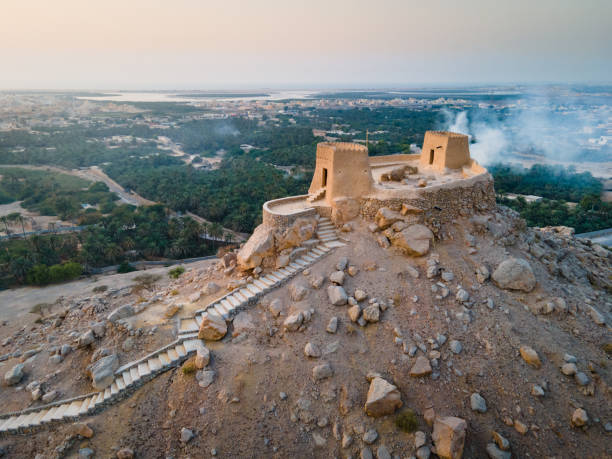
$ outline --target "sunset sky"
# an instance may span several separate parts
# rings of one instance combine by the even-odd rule
[[[379,0],[255,0],[251,1],[163,0],[1,0],[0,5],[0,88],[181,89],[284,87],[368,87],[511,82],[611,82],[612,78],[612,0],[494,0],[441,1]]]

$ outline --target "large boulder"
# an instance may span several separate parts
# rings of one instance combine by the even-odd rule
[[[6,372],[4,378],[5,384],[9,386],[14,385],[19,383],[23,377],[24,374],[23,369],[25,365],[21,363],[16,365],[10,370]]]
[[[100,359],[94,363],[88,368],[92,379],[92,384],[95,389],[102,390],[111,385],[114,379],[114,373],[117,369],[119,365],[119,360],[116,354],[110,355]]]
[[[331,220],[336,224],[340,224],[346,222],[355,218],[359,215],[360,207],[358,201],[352,198],[346,197],[339,197],[333,199],[332,211]]]
[[[394,234],[391,239],[391,243],[395,246],[399,248],[408,255],[413,256],[422,256],[428,253],[430,248],[430,244],[434,236],[431,230],[424,225],[418,224],[411,225],[401,231]]]
[[[399,408],[402,406],[401,395],[396,386],[379,377],[374,377],[371,382],[365,406],[365,410],[367,414],[374,417],[378,417],[394,413]]]
[[[525,259],[509,258],[499,264],[499,265],[492,275],[493,280],[497,286],[504,289],[517,290],[528,292],[532,291],[536,284],[536,278],[530,265]]]
[[[210,341],[216,341],[222,339],[226,335],[227,331],[227,325],[224,319],[215,315],[207,314],[202,317],[202,320],[199,331],[198,338]]]
[[[381,207],[378,211],[375,216],[375,222],[380,229],[383,230],[389,227],[398,221],[403,220],[403,216],[398,212],[392,210],[386,207]]]
[[[237,263],[239,268],[243,270],[253,269],[261,265],[264,258],[273,254],[274,252],[274,233],[267,227],[263,225],[259,225],[255,230],[249,239],[240,250],[237,255]]]
[[[435,445],[435,451],[438,456],[443,459],[461,459],[463,452],[467,426],[467,422],[459,417],[450,417],[436,418],[433,429],[432,439]]]

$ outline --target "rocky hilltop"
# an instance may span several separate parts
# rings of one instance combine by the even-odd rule
[[[5,320],[0,328],[2,433],[0,448],[8,457],[345,457],[411,458],[609,457],[612,426],[610,357],[611,269],[611,252],[558,228],[532,229],[506,207],[459,217],[436,228],[415,221],[410,208],[380,207],[372,221],[357,217],[336,227],[321,216],[300,220],[275,238],[262,233],[235,253],[228,253],[218,260],[194,265],[177,279],[137,277],[131,287],[102,289],[89,296],[65,297],[42,311]],[[260,262],[274,253],[274,265]],[[262,255],[252,250],[255,245],[267,251]]]

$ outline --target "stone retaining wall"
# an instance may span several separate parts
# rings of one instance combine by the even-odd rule
[[[397,197],[385,199],[379,199],[375,197],[365,197],[360,199],[360,216],[371,222],[380,208],[387,207],[398,210],[405,203],[423,210],[422,218],[426,221],[434,220],[440,223],[447,223],[460,216],[466,216],[491,210],[495,207],[495,196],[493,180],[487,173],[474,181],[470,180],[452,183],[452,186],[440,186],[434,187],[430,190],[425,189],[419,190],[417,195],[405,198]]]
[[[269,201],[263,204],[263,214],[262,223],[266,226],[275,228],[280,230],[284,230],[293,224],[297,218],[304,217],[314,217],[317,213],[316,209],[313,208],[299,209],[289,213],[284,213],[276,212],[274,208],[284,204],[289,204],[293,202],[299,202],[305,200],[309,195],[299,195]]]

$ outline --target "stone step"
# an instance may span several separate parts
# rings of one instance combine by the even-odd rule
[[[320,257],[321,256],[325,253],[321,250],[315,247],[310,251]]]
[[[131,385],[133,383],[133,379],[132,378],[129,370],[127,370],[122,373],[122,375],[123,379],[126,386],[126,387]]]
[[[240,292],[247,300],[254,297],[255,295],[254,293],[249,290],[245,288],[244,288],[240,290]]]
[[[249,284],[247,284],[246,288],[255,295],[259,294],[263,292],[263,289],[262,289],[251,283]]]
[[[168,356],[172,362],[176,362],[179,358],[178,354],[177,353],[174,349],[168,349],[167,352]]]
[[[119,391],[119,389],[116,383],[117,382],[113,382],[110,387],[111,396],[112,396],[116,395]]]
[[[123,376],[120,376],[116,378],[115,381],[120,391],[123,391],[126,387]]]
[[[81,406],[82,402],[82,400],[78,400],[72,402],[67,410],[64,415],[64,417],[75,417],[77,416]]]
[[[159,354],[158,358],[164,367],[170,365],[171,361],[167,353],[168,352],[164,352],[160,354]]]
[[[294,261],[287,266],[278,270],[284,273],[286,273],[287,277],[289,277],[295,273],[299,269],[299,265],[296,266],[298,266],[296,269]]]
[[[317,231],[317,235],[319,238],[333,234],[336,234],[336,231],[333,229],[325,229],[327,230]]]
[[[289,264],[289,267],[293,268],[295,270],[301,269],[302,267],[302,266],[294,261]]]
[[[266,291],[268,288],[268,286],[259,280],[258,279],[254,279],[252,283],[256,286],[260,288],[262,291]]]
[[[16,425],[17,428],[28,427],[30,425],[31,419],[37,414],[33,412],[34,413],[28,413],[23,416],[26,416],[22,418]]]
[[[217,312],[217,314],[223,318],[226,321],[229,317],[229,312],[227,308],[222,304],[218,303],[214,306],[213,310]]]
[[[277,283],[281,282],[284,278],[285,277],[282,277],[280,273],[274,272],[269,274],[268,273],[268,277],[273,280]]]
[[[301,266],[299,267],[304,267],[308,266],[308,262],[300,258],[300,259],[295,260],[295,263],[299,265]]]
[[[331,237],[327,237],[321,238],[321,241],[325,243],[329,242],[336,241],[338,240],[337,236],[329,236]]]
[[[241,300],[238,299],[236,295],[237,295],[235,292],[234,294],[227,297],[226,298],[232,305],[234,308],[238,307],[242,304]]]
[[[178,344],[180,345],[175,346],[174,350],[175,349],[177,353],[181,358],[186,356],[187,354],[187,352],[182,344]]]
[[[102,397],[102,401],[105,401],[110,399],[113,395],[112,391],[110,386],[104,390]],[[100,403],[99,401],[98,403]]]
[[[319,224],[317,227],[317,233],[322,231],[331,230],[335,230],[336,228],[331,224]]]
[[[223,299],[222,301],[221,299],[221,303],[227,311],[228,312],[228,316],[232,313],[235,308],[227,299]]]
[[[196,339],[189,339],[191,340],[186,340],[182,343],[185,349],[188,353],[197,351],[199,348],[203,348],[204,346],[202,340]]]
[[[274,287],[276,283],[277,282],[272,279],[271,279],[267,276],[263,276],[265,277],[260,277],[258,280],[262,281],[270,287]]]
[[[327,247],[328,247],[331,249],[335,248],[342,247],[346,246],[346,244],[338,240],[334,240],[326,242]]]
[[[302,256],[302,260],[303,260],[310,264],[311,263],[312,263],[317,260],[313,257],[307,254]]]
[[[40,425],[41,423],[42,418],[45,416],[48,411],[48,409],[44,409],[39,411],[38,411],[36,415],[33,419],[32,421],[32,425],[35,426]],[[89,400],[87,404],[88,405],[89,404]],[[1,431],[1,427],[0,429]]]
[[[156,372],[162,368],[162,365],[159,358],[157,357],[153,357],[147,361],[148,365],[152,372]]]
[[[316,248],[326,253],[330,251],[330,247],[329,249],[325,244],[319,244]]]
[[[51,418],[51,420],[58,420],[62,418],[68,409],[69,408],[69,404],[63,404],[58,406],[56,411],[54,413]]]
[[[190,318],[184,318],[186,319],[181,319],[180,330],[181,333],[187,333],[197,331],[199,330],[199,327],[197,323],[194,319]]]
[[[140,379],[140,377],[137,366],[134,366],[130,368],[130,375],[134,384],[136,382]]]
[[[138,364],[138,372],[141,377],[144,377],[150,374],[152,372],[151,371],[147,363],[145,362]]]
[[[211,308],[207,310],[205,314],[206,314],[212,318],[213,319],[223,319],[223,316],[213,308]],[[204,317],[204,314],[203,315]]]
[[[25,415],[17,415],[19,416],[14,416],[10,418],[11,420],[6,426],[6,430],[8,431],[15,430],[17,429],[17,425],[21,422]]]
[[[242,290],[238,290],[240,291],[235,291],[235,293],[233,295],[241,304],[244,303],[248,301],[248,299],[242,292]]]
[[[41,419],[41,423],[44,423],[49,422],[52,420],[53,416],[59,407],[56,406],[49,409],[46,414]]]

